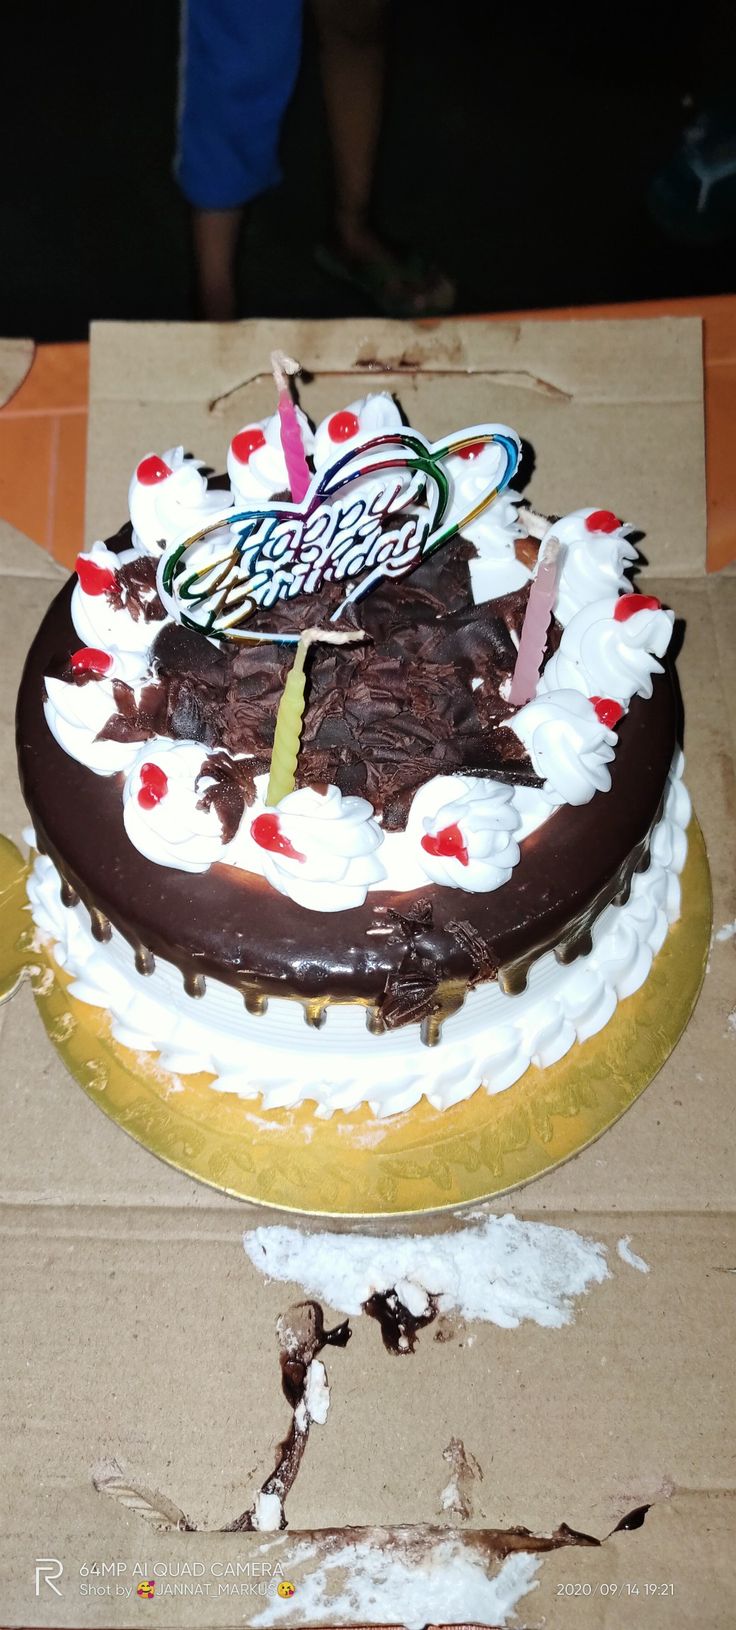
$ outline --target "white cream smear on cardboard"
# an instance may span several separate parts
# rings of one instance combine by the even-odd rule
[[[547,1224],[524,1222],[511,1215],[487,1217],[479,1223],[435,1236],[315,1233],[277,1226],[246,1231],[242,1240],[250,1261],[269,1279],[298,1284],[304,1292],[347,1314],[358,1315],[371,1295],[395,1290],[400,1301],[417,1317],[427,1312],[433,1302],[438,1311],[513,1329],[527,1319],[546,1327],[562,1327],[572,1319],[574,1299],[610,1276],[604,1246],[571,1230]]]
[[[650,1271],[649,1266],[631,1247],[630,1236],[622,1236],[617,1243],[617,1251],[620,1258],[628,1265],[643,1273],[647,1273]]]
[[[300,1625],[401,1624],[407,1630],[422,1630],[427,1623],[469,1623],[492,1626],[505,1625],[521,1598],[537,1587],[536,1574],[540,1564],[540,1557],[520,1552],[507,1557],[491,1578],[482,1558],[466,1549],[455,1536],[434,1543],[431,1558],[402,1555],[398,1547],[385,1548],[371,1541],[348,1542],[328,1555],[319,1555],[315,1572],[301,1577],[295,1597],[284,1601],[274,1596],[265,1609],[250,1621],[256,1626]],[[289,1550],[289,1565],[302,1566],[317,1557],[317,1548],[307,1541]]]

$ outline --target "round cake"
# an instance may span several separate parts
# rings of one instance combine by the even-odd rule
[[[38,852],[29,889],[33,918],[80,999],[108,1009],[115,1037],[176,1073],[209,1072],[215,1089],[261,1099],[266,1110],[310,1099],[320,1116],[368,1102],[377,1116],[407,1110],[424,1094],[436,1108],[511,1085],[533,1063],[544,1067],[608,1023],[618,1003],[641,985],[677,911],[690,805],[682,785],[675,672],[666,657],[674,616],[629,581],[638,557],[627,526],[605,508],[585,508],[550,522],[529,510],[510,486],[519,440],[506,426],[481,427],[434,448],[405,424],[394,398],[379,393],[334,412],[314,430],[299,409],[297,420],[311,483],[307,497],[293,503],[280,416],[242,427],[230,443],[226,477],[214,478],[180,448],[142,458],[130,484],[130,522],[78,559],[76,573],[51,606],[30,649],[18,700],[18,762]],[[291,789],[273,797],[277,747],[289,721],[278,712],[304,629],[321,630],[306,656]],[[538,623],[542,631],[529,699],[518,704],[519,675]],[[554,586],[544,613],[545,572]]]

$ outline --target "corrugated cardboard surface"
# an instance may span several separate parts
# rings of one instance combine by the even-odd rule
[[[562,1330],[476,1326],[438,1344],[428,1329],[411,1359],[389,1357],[374,1323],[358,1318],[348,1350],[326,1352],[333,1399],[326,1427],[314,1430],[288,1508],[284,1558],[299,1531],[442,1522],[443,1448],[458,1436],[484,1469],[469,1527],[525,1526],[544,1534],[561,1522],[603,1537],[629,1508],[654,1501],[643,1527],[592,1550],[554,1552],[542,1563],[540,1587],[519,1604],[519,1625],[730,1627],[736,1619],[727,1537],[734,1476],[727,1443],[733,1414],[733,1083],[736,1076],[734,941],[715,941],[703,996],[685,1036],[663,1072],[611,1133],[572,1162],[492,1208],[575,1228],[607,1243],[613,1276],[579,1303],[574,1324]],[[2,1424],[9,1468],[2,1481],[0,1621],[8,1625],[125,1627],[146,1620],[167,1630],[248,1623],[258,1601],[82,1596],[79,1569],[94,1562],[159,1563],[244,1558],[261,1542],[238,1535],[154,1534],[140,1517],[94,1491],[92,1469],[113,1456],[132,1479],[165,1493],[197,1521],[215,1527],[249,1505],[289,1421],[281,1389],[274,1323],[295,1293],[261,1281],[241,1250],[242,1228],[270,1218],[197,1185],[158,1163],[102,1117],[63,1071],[24,989],[2,1013],[2,1274],[8,1311]],[[686,702],[688,778],[712,860],[716,927],[734,920],[734,580],[705,579],[700,325],[666,319],[650,323],[412,326],[377,324],[244,324],[229,328],[102,325],[93,337],[88,538],[114,530],[124,516],[129,472],[140,454],[181,441],[220,468],[232,431],[273,405],[267,355],[275,343],[300,355],[316,374],[302,398],[315,417],[371,388],[396,389],[411,420],[430,435],[484,419],[512,422],[537,451],[529,497],[548,512],[597,501],[641,522],[654,589],[687,623],[679,668]],[[7,529],[0,536],[5,612],[1,692],[8,723],[25,650],[61,575],[48,559]],[[560,1585],[671,1582],[674,1595],[560,1595]],[[1,828],[18,836],[23,817],[8,745],[0,789]],[[36,1557],[64,1560],[63,1597],[33,1593]],[[645,1277],[618,1260],[615,1242],[626,1233],[651,1268]]]
[[[34,341],[27,339],[0,339],[0,406],[5,406],[12,398],[21,385],[32,364],[34,352]]]
[[[634,516],[647,536],[647,553],[673,576],[702,570],[705,545],[701,325],[698,319],[661,319],[649,322],[511,323],[453,322],[432,326],[365,321],[178,325],[99,324],[92,330],[87,535],[108,535],[119,526],[130,476],[145,436],[152,446],[169,447],[174,436],[219,468],[230,436],[244,423],[273,410],[274,392],[268,356],[276,344],[307,362],[315,378],[302,390],[303,403],[315,420],[365,389],[395,390],[410,421],[436,439],[452,428],[498,420],[512,424],[534,448],[534,491],[544,495],[547,513],[563,513],[581,504],[591,482],[621,514]]]

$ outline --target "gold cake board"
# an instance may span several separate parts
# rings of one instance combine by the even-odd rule
[[[49,1036],[70,1072],[97,1106],[144,1147],[181,1171],[238,1198],[298,1213],[344,1218],[412,1214],[455,1207],[505,1193],[565,1161],[599,1137],[645,1089],[667,1059],[688,1023],[703,981],[710,943],[711,897],[707,857],[700,827],[693,817],[682,884],[682,917],[670,932],[642,989],[619,1004],[606,1028],[544,1071],[532,1066],[514,1086],[493,1096],[480,1087],[470,1098],[445,1111],[436,1111],[424,1100],[408,1112],[379,1121],[366,1107],[321,1120],[309,1104],[268,1112],[253,1102],[211,1090],[211,1076],[172,1077],[146,1055],[134,1053],[112,1039],[106,1013],[70,997],[67,980],[48,950],[34,950],[26,896],[27,864],[9,840],[0,838],[0,998],[9,996],[27,974]]]

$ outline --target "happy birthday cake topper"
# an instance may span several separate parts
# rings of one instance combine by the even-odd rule
[[[329,580],[353,584],[330,620],[337,621],[347,604],[360,600],[384,580],[403,577],[479,517],[513,478],[520,458],[520,442],[515,432],[505,425],[479,425],[454,434],[451,438],[430,445],[420,433],[404,428],[374,436],[343,455],[325,471],[315,475],[301,504],[273,502],[221,518],[166,552],[158,568],[158,590],[169,613],[184,626],[222,641],[289,637],[246,629],[245,625],[256,612],[301,595],[312,596]],[[452,480],[443,463],[452,456],[482,451],[487,444],[497,446],[505,462],[500,476],[471,508],[451,520]]]

